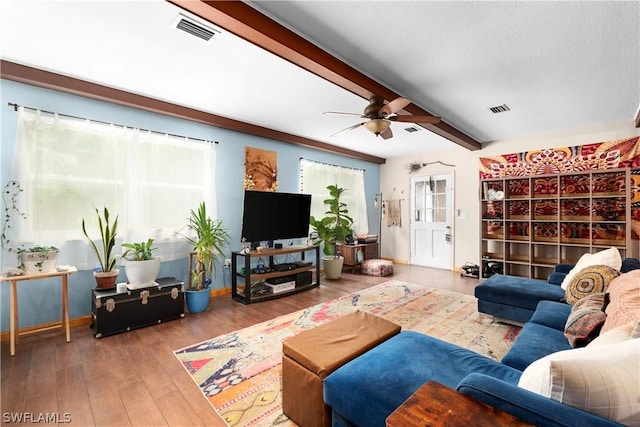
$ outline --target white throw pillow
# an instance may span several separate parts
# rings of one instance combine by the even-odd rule
[[[612,344],[591,346],[557,352],[536,361],[527,367],[520,378],[518,386],[556,401],[629,426],[640,426],[640,339],[636,338]]]
[[[622,263],[622,259],[617,248],[611,246],[611,248],[592,254],[584,254],[569,272],[562,281],[561,288],[566,291],[568,285],[576,274],[586,267],[597,265],[603,265],[608,266],[618,271],[621,269]]]
[[[592,341],[586,346],[591,348],[597,346],[613,344],[629,340],[633,338],[638,338],[638,335],[634,336],[633,334],[634,328],[640,328],[640,322],[631,322],[629,323],[618,327],[601,334]]]

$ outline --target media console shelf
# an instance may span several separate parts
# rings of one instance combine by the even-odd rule
[[[281,248],[265,248],[261,252],[253,251],[247,254],[240,252],[232,252],[231,266],[232,299],[247,304],[283,297],[315,288],[319,285],[320,271],[320,254],[319,247],[313,246],[298,245]],[[277,264],[275,258],[292,254],[301,254],[301,261],[305,261],[306,252],[315,252],[315,262],[308,265],[299,267],[291,265],[286,269],[280,271],[276,270]],[[255,258],[261,258],[269,260],[264,264],[265,272],[254,272],[251,261]],[[239,256],[244,258],[244,262],[238,260]],[[278,285],[268,282],[280,282]]]

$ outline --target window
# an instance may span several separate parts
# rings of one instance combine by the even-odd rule
[[[98,236],[95,208],[102,210],[105,205],[113,216],[118,215],[118,245],[124,242],[137,242],[152,237],[158,250],[153,252],[164,261],[188,256],[189,245],[174,233],[184,225],[191,209],[204,200],[211,214],[215,215],[214,171],[215,159],[214,144],[185,138],[35,111],[27,111],[22,107],[19,112],[14,177],[24,190],[19,201],[28,219],[20,221],[13,240],[26,245],[55,245],[61,249],[60,263],[75,265],[79,268],[93,268],[96,260],[86,257],[93,256],[80,229],[84,217],[90,235]]]
[[[312,195],[311,214],[317,218],[323,216],[327,209],[323,202],[329,195],[326,187],[331,184],[346,189],[340,200],[346,203],[349,215],[354,220],[353,229],[357,234],[368,234],[368,223],[364,181],[364,170],[338,166],[301,159],[300,172],[301,192]]]

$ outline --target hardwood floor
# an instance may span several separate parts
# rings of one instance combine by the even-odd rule
[[[186,426],[199,425],[226,426],[205,399],[196,385],[173,355],[174,350],[263,321],[326,301],[393,279],[471,294],[479,280],[460,277],[456,272],[395,264],[394,276],[384,278],[344,273],[339,281],[321,281],[321,286],[306,292],[280,299],[247,305],[235,302],[228,296],[214,298],[205,313],[194,315],[187,314],[185,318],[105,338],[95,339],[89,326],[72,328],[72,342],[66,343],[61,332],[23,337],[17,345],[15,357],[9,357],[9,342],[3,342],[1,346],[1,424],[7,423],[10,416],[30,416],[35,420],[43,414],[57,414],[59,425],[164,426]],[[15,425],[32,425],[28,422]]]

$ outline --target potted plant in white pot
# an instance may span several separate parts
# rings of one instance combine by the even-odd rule
[[[341,194],[346,190],[335,185],[326,186],[329,191],[330,197],[322,202],[329,207],[323,218],[317,219],[313,216],[310,217],[310,223],[316,234],[311,241],[315,245],[323,244],[323,264],[326,279],[332,280],[339,279],[341,274],[344,260],[339,254],[336,249],[336,244],[345,242],[347,236],[352,234],[351,227],[353,223],[352,219],[348,214],[348,210],[345,203],[340,201]]]
[[[37,246],[26,249],[20,249],[16,250],[20,264],[19,268],[25,271],[26,274],[40,274],[55,271],[58,253],[58,249],[54,246]]]
[[[190,313],[201,313],[208,307],[210,296],[210,288],[215,274],[215,262],[220,260],[223,255],[223,248],[229,244],[230,238],[228,229],[224,227],[221,220],[212,220],[207,213],[205,203],[201,202],[197,210],[192,210],[186,227],[192,230],[194,236],[186,234],[178,233],[193,245],[193,250],[190,256],[189,264],[189,278],[185,294],[188,308]]]
[[[157,248],[152,247],[154,239],[150,238],[146,242],[132,243],[123,243],[122,247],[127,249],[122,254],[121,261],[125,268],[125,272],[129,285],[133,288],[140,288],[150,286],[154,284],[160,268],[160,259],[153,256],[152,251]]]
[[[108,209],[104,207],[103,215],[101,216],[99,209],[95,208],[102,246],[99,248],[89,236],[87,232],[84,218],[82,221],[82,231],[89,242],[99,260],[99,271],[94,271],[94,278],[99,289],[107,289],[115,287],[119,270],[115,268],[116,260],[113,254],[113,250],[117,233],[118,216],[116,216],[112,223],[109,223],[110,215]]]

